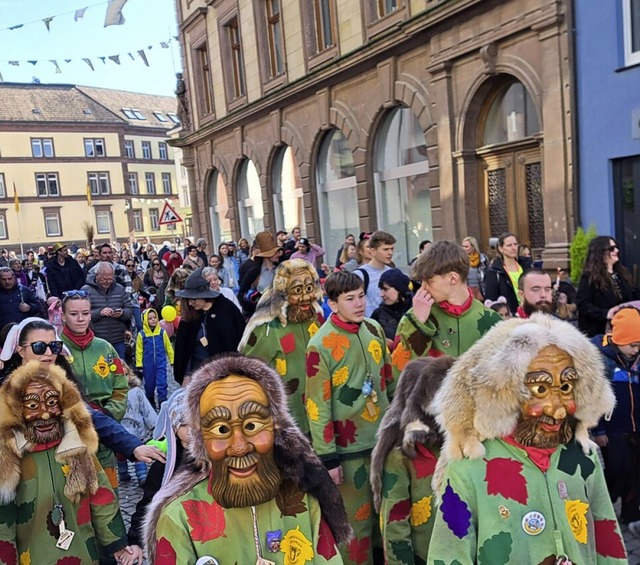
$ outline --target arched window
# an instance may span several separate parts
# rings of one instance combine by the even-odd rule
[[[231,239],[231,226],[229,218],[229,210],[227,193],[222,176],[218,171],[214,171],[210,178],[208,189],[208,197],[210,218],[214,243],[216,248],[222,241],[227,241]]]
[[[345,239],[348,234],[359,232],[359,225],[358,204],[355,173],[352,153],[344,136],[340,130],[334,129],[326,135],[319,149],[317,171],[316,175],[319,203],[319,209],[323,247],[327,252],[327,257],[335,257],[339,248],[343,245]]]
[[[397,108],[389,113],[381,127],[375,149],[374,181],[376,197],[377,220],[379,229],[392,233],[397,239],[394,256],[394,263],[400,268],[405,268],[418,251],[420,241],[426,239],[433,240],[430,192],[428,179],[429,167],[427,156],[425,136],[419,123],[409,108]]]
[[[289,230],[304,223],[302,189],[298,166],[290,146],[286,146],[278,149],[272,168],[272,181],[276,229],[282,229]]]
[[[238,203],[241,233],[240,235],[250,240],[254,238],[257,233],[264,230],[264,220],[263,213],[262,192],[256,167],[250,159],[246,159],[242,163],[240,167],[237,181],[238,185]]]

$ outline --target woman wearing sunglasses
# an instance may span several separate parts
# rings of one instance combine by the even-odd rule
[[[624,303],[640,299],[640,291],[634,286],[631,274],[620,262],[619,247],[613,238],[609,236],[598,236],[591,240],[588,249],[583,273],[580,280],[577,293],[577,298],[579,329],[589,337],[605,333],[607,321],[613,317],[616,307]]]
[[[164,283],[169,281],[169,274],[161,260],[157,257],[151,261],[148,269],[144,275],[143,282],[145,288],[153,287],[157,289]]]

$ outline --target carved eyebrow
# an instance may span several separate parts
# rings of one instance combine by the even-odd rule
[[[263,418],[268,418],[271,414],[269,408],[256,401],[247,401],[240,406],[239,410],[239,414],[240,418],[244,418],[249,415],[255,414]]]
[[[538,383],[542,382],[551,385],[553,382],[553,378],[551,374],[545,371],[536,371],[532,372],[528,372],[525,377],[525,383],[528,384]]]
[[[53,390],[50,390],[45,393],[45,399],[47,399],[53,397],[59,397],[59,393],[57,391]]]
[[[229,409],[225,407],[221,406],[216,406],[209,411],[205,416],[201,417],[201,425],[205,427],[209,426],[217,419],[222,419],[231,420],[231,413]]]
[[[578,380],[578,374],[575,368],[573,367],[567,367],[562,371],[561,376],[562,377],[567,381],[571,381]]]
[[[39,401],[40,399],[39,395],[34,393],[29,393],[31,394],[24,395],[22,399],[24,403],[24,401],[34,400]]]

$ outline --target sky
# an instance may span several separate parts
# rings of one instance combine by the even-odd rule
[[[0,74],[4,82],[33,82],[35,76],[42,83],[64,83],[132,91],[143,93],[173,96],[176,84],[175,73],[181,70],[179,42],[175,39],[177,32],[174,0],[128,0],[122,11],[125,21],[124,25],[103,27],[109,1],[100,0],[0,0]],[[74,21],[76,10],[87,8],[82,18]],[[138,53],[142,48],[150,66],[145,65]],[[114,55],[120,55],[120,66],[107,58]],[[42,20],[54,16],[48,31]],[[82,58],[90,58],[94,71]],[[170,41],[169,48],[162,48],[160,43]],[[11,30],[7,28],[23,24],[22,28]],[[19,66],[11,65],[8,61],[19,61]],[[54,59],[61,72],[57,74]],[[28,61],[38,61],[34,66]],[[106,58],[104,63],[100,60],[101,56]]]

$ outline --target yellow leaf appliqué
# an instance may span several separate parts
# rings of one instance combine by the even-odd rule
[[[565,500],[565,512],[572,531],[575,538],[579,543],[586,544],[588,536],[587,521],[586,515],[590,504],[577,500]]]
[[[280,358],[276,359],[275,368],[277,372],[280,376],[282,376],[286,375],[287,371],[287,364],[286,359],[278,359]]]
[[[344,366],[333,373],[332,378],[332,385],[335,387],[342,385],[348,381],[349,375],[349,370],[348,366]]]
[[[411,508],[410,523],[414,527],[422,525],[428,521],[432,513],[432,504],[431,506],[432,495],[421,499],[413,504]]]
[[[309,419],[313,421],[318,421],[319,417],[319,410],[317,404],[313,400],[309,398],[306,402],[306,409]]]
[[[30,551],[28,548],[27,550],[20,554],[19,560],[19,564],[22,565],[31,565],[31,560]]]
[[[316,322],[313,322],[308,328],[308,332],[310,337],[312,337],[316,334],[319,329],[319,327]]]
[[[289,530],[280,544],[280,551],[284,553],[284,565],[303,565],[308,561],[314,560],[314,553],[312,543],[297,526],[295,530]]]
[[[379,364],[383,354],[381,345],[375,340],[372,340],[368,347],[368,351],[372,356],[376,364]]]

